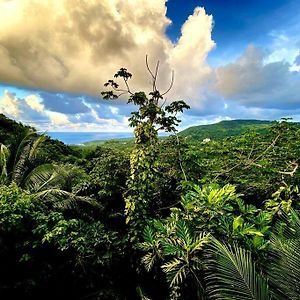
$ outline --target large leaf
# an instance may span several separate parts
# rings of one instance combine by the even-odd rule
[[[282,220],[277,224],[275,231],[271,238],[271,256],[272,262],[269,271],[270,282],[279,292],[285,299],[300,299],[300,222],[299,214],[292,210],[289,215],[285,214],[282,216]]]
[[[61,177],[57,171],[57,169],[55,165],[51,164],[44,164],[37,167],[30,172],[24,180],[24,188],[27,189],[33,193],[35,193],[39,192],[43,190],[49,189],[49,187],[53,187],[58,185],[54,183],[58,183],[58,179]]]
[[[257,272],[255,264],[251,256],[251,253],[235,245],[233,246],[226,245],[214,239],[207,253],[208,260],[206,264],[207,270],[207,274],[206,278],[208,295],[212,299],[251,300],[249,299],[258,300],[265,300],[270,299],[270,295],[267,282],[262,275]]]
[[[88,197],[78,196],[74,194],[60,189],[52,188],[53,189],[44,190],[40,192],[33,194],[34,198],[46,202],[52,203],[53,206],[62,209],[71,209],[75,207],[80,203],[85,203],[90,205],[96,208],[100,208],[101,206],[98,202]]]

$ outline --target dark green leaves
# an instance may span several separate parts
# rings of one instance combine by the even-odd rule
[[[146,94],[143,92],[137,92],[129,96],[128,101],[128,103],[132,103],[139,106],[142,106],[146,104],[147,100]]]
[[[190,109],[190,106],[185,103],[185,102],[181,100],[182,101],[175,101],[170,104],[167,106],[166,106],[165,110],[169,113],[174,113],[183,112],[184,109]]]
[[[104,100],[113,100],[118,99],[118,96],[112,91],[102,91],[101,94]]]
[[[126,80],[130,79],[132,76],[132,74],[128,72],[126,68],[122,68],[113,76],[116,78],[121,77],[125,79]]]

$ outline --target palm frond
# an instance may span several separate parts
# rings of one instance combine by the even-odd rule
[[[144,264],[145,268],[149,273],[152,268],[157,258],[157,255],[155,253],[151,252],[149,253],[148,253],[142,257],[142,263]]]
[[[166,273],[168,281],[170,282],[170,286],[176,286],[183,282],[189,272],[187,264],[179,258],[175,258],[170,261],[162,265],[162,270]]]
[[[54,187],[56,182],[57,183],[60,176],[56,171],[56,166],[52,164],[44,164],[37,167],[30,172],[26,177],[23,182],[23,185],[25,189],[27,189],[33,193],[35,193],[40,192],[40,191],[49,189],[49,187]]]
[[[35,199],[41,200],[45,202],[51,203],[55,208],[64,209],[71,209],[75,207],[80,203],[85,203],[90,205],[96,208],[100,208],[101,206],[98,202],[88,197],[78,196],[74,194],[60,189],[54,188],[50,189],[44,190],[34,194],[33,195]]]
[[[24,146],[21,153],[19,155],[18,153],[18,158],[15,162],[13,166],[12,173],[11,177],[13,181],[19,185],[21,185],[21,182],[25,173],[27,172],[28,167],[27,163],[28,159],[28,153],[30,150],[30,144],[26,144],[28,145],[24,145]]]
[[[244,300],[252,299],[255,300],[265,300],[270,299],[270,295],[266,279],[260,274],[257,271],[250,252],[235,245],[233,247],[224,244],[214,239],[207,253],[208,260],[206,264],[207,272],[206,280],[207,284],[207,290],[208,294],[211,299],[221,299]]]
[[[282,216],[282,220],[277,224],[275,231],[271,238],[271,259],[272,261],[271,266],[268,271],[270,279],[270,283],[285,297],[289,299],[300,299],[300,251],[299,253],[300,245],[300,219],[298,214],[292,210],[289,215],[285,214]]]
[[[28,129],[24,134],[24,135],[21,136],[21,140],[17,143],[16,147],[13,152],[14,154],[14,160],[12,169],[14,169],[22,153],[24,153],[23,149],[34,136],[35,134],[33,130]]]
[[[35,159],[40,148],[41,143],[45,140],[45,136],[37,136],[35,132],[31,130],[28,130],[21,139],[21,140],[17,145],[16,149],[14,149],[13,154],[13,160],[11,174],[11,179],[19,185],[21,185],[24,178],[24,174],[26,174],[30,169],[28,164],[33,163],[34,159]]]
[[[32,144],[30,148],[30,150],[28,155],[28,159],[31,161],[36,158],[37,155],[40,149],[41,144],[46,140],[46,136],[42,135],[40,135],[34,139]]]

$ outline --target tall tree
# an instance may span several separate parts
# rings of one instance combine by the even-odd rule
[[[123,79],[123,87],[118,83],[113,80],[110,80],[104,85],[112,90],[103,91],[102,94],[103,99],[110,100],[115,100],[124,95],[128,95],[128,103],[132,103],[138,107],[137,111],[132,112],[129,119],[131,127],[134,127],[135,141],[135,146],[130,157],[130,176],[127,182],[127,191],[125,195],[126,208],[125,206],[126,222],[130,225],[131,237],[134,239],[140,237],[144,227],[151,214],[151,207],[155,198],[156,191],[154,183],[158,165],[157,157],[158,147],[158,131],[163,130],[167,132],[176,132],[176,127],[180,121],[176,115],[189,107],[184,101],[174,101],[165,106],[166,101],[164,97],[172,88],[174,81],[174,72],[172,72],[172,77],[170,85],[166,91],[160,92],[157,87],[157,79],[159,68],[159,60],[153,72],[149,66],[147,55],[146,58],[146,66],[152,80],[152,90],[148,95],[143,91],[133,92],[128,84],[133,75],[125,68],[121,68],[113,77]]]

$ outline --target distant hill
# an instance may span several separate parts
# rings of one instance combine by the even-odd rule
[[[95,147],[100,146],[106,148],[111,148],[121,150],[131,150],[134,144],[134,138],[118,138],[120,139],[101,140],[96,140],[88,142],[83,143],[84,146],[89,147]]]
[[[201,141],[207,138],[214,140],[219,140],[225,138],[242,134],[248,131],[256,131],[262,133],[266,133],[268,128],[276,124],[276,121],[256,120],[225,120],[218,123],[206,125],[202,125],[190,127],[178,133],[179,136],[186,137],[191,141]],[[133,147],[133,138],[122,138],[124,139],[101,140],[96,141],[92,141],[84,143],[85,146],[95,146],[100,145],[106,147],[111,147],[120,149],[129,148]],[[297,123],[299,126],[300,128],[300,123]]]
[[[203,125],[196,126],[190,127],[180,132],[179,135],[186,137],[191,140],[202,140],[208,138],[217,140],[232,136],[236,136],[250,130],[255,130],[262,133],[266,131],[268,127],[272,126],[277,122],[273,121],[249,120],[226,120],[215,124]]]

